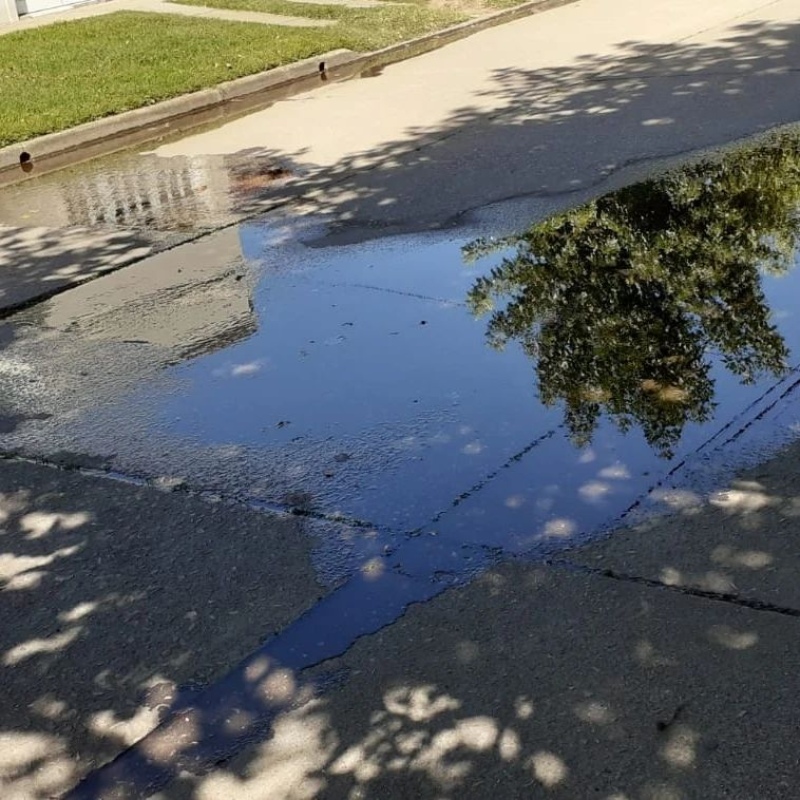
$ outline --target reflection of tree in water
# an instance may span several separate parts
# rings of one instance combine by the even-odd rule
[[[576,443],[588,443],[602,414],[607,413],[623,431],[640,424],[648,442],[664,456],[670,456],[687,422],[707,422],[714,408],[710,356],[715,351],[729,370],[748,383],[764,372],[778,374],[786,369],[787,347],[770,318],[761,285],[761,271],[780,275],[790,268],[798,241],[800,189],[800,139],[784,136],[769,144],[733,153],[719,161],[697,164],[614,193],[536,225],[521,234],[499,241],[476,241],[464,248],[467,261],[509,246],[517,249],[487,276],[477,280],[469,294],[470,307],[477,313],[492,312],[486,336],[498,348],[515,338],[535,361],[540,398],[547,405],[564,402],[566,423]],[[494,300],[506,303],[496,310]]]

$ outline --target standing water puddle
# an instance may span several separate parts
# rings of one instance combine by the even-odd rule
[[[148,340],[148,325],[134,341],[116,321],[131,305],[72,307],[70,368],[89,377],[67,397],[41,389],[37,418],[2,436],[5,446],[43,457],[57,450],[79,450],[126,474],[183,481],[194,488],[309,516],[320,537],[319,574],[338,589],[198,700],[207,720],[193,756],[205,760],[238,747],[234,734],[221,734],[227,708],[258,705],[252,666],[265,655],[297,671],[342,653],[358,638],[395,620],[410,602],[427,599],[506,555],[544,555],[573,546],[609,526],[688,459],[728,459],[724,445],[757,419],[765,437],[787,435],[796,418],[789,402],[796,377],[800,272],[795,268],[800,194],[800,143],[786,136],[775,143],[744,150],[616,192],[499,241],[434,236],[404,237],[339,248],[311,248],[283,237],[274,224],[241,226],[239,243],[256,281],[222,271],[229,295],[239,293],[236,335],[205,337],[201,356]],[[183,293],[139,290],[139,303],[150,315],[179,318]],[[105,396],[98,387],[123,371],[134,374],[154,359],[167,364],[130,389]],[[109,767],[116,779],[142,767],[142,753],[134,750]],[[36,313],[45,325],[67,314],[58,298]],[[35,337],[6,349],[18,361],[37,347]],[[8,368],[1,376],[7,398],[21,392]],[[64,384],[43,373],[28,380],[43,387]],[[166,779],[158,770],[147,778],[153,787]]]
[[[151,233],[184,233],[226,225],[258,210],[261,203],[276,196],[295,175],[293,169],[278,162],[266,152],[254,148],[231,155],[162,158],[152,154],[121,153],[54,173],[47,174],[4,188],[0,194],[0,224],[12,226],[96,226],[136,229]]]

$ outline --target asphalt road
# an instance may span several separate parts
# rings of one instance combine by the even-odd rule
[[[679,798],[795,798],[800,766],[787,742],[798,727],[796,545],[798,450],[789,443],[799,421],[792,374],[743,387],[717,366],[713,417],[688,431],[666,461],[641,437],[603,420],[591,445],[577,448],[560,411],[536,401],[530,360],[517,348],[499,354],[484,345],[485,324],[465,307],[474,279],[499,265],[505,249],[467,269],[463,247],[476,239],[519,232],[547,215],[797,119],[798,1],[654,2],[581,2],[483,33],[365,80],[325,87],[206,133],[20,185],[0,194],[0,302],[5,310],[0,329],[0,477],[2,696],[0,700],[0,795],[17,800],[143,798],[166,799],[536,797],[671,800]],[[764,289],[790,351],[794,347],[793,273]],[[605,535],[633,505],[644,502],[673,511]]]

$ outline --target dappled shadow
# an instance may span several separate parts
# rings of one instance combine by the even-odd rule
[[[231,665],[258,646],[264,636],[288,623],[320,597],[309,559],[309,543],[293,523],[177,494],[126,485],[22,463],[0,463],[0,615],[4,621],[0,636],[0,796],[44,800],[69,788],[87,769],[98,766],[150,731],[173,705],[191,695],[191,686],[219,678]]]
[[[789,675],[800,666],[796,545],[785,524],[799,515],[796,484],[798,446],[751,474],[747,473],[708,500],[681,494],[684,512],[570,553],[544,566],[518,564],[491,569],[471,583],[412,607],[393,624],[359,640],[343,655],[304,672],[291,669],[291,660],[314,659],[340,637],[344,646],[358,613],[325,616],[329,627],[313,625],[316,609],[305,619],[305,630],[250,658],[184,713],[178,715],[71,797],[139,797],[153,796],[159,800],[276,800],[310,798],[599,797],[605,800],[688,800],[692,798],[756,797],[766,781],[776,797],[790,800],[800,776],[795,758],[779,745],[796,718]],[[377,591],[355,594],[377,626],[397,575],[390,556],[364,562],[363,579]],[[695,579],[689,560],[709,570]]]
[[[753,22],[737,25],[723,42],[673,44],[624,42],[607,55],[586,54],[568,65],[531,69],[498,69],[472,99],[436,124],[407,127],[402,136],[318,168],[302,149],[273,152],[276,158],[294,158],[306,173],[301,187],[317,209],[329,212],[341,235],[326,239],[331,242],[450,224],[464,212],[512,197],[527,196],[546,198],[562,205],[591,196],[597,188],[637,174],[635,165],[718,144],[797,120],[795,67],[800,61],[800,25]],[[259,144],[269,147],[268,131]],[[256,135],[242,137],[256,146]],[[337,120],[331,123],[331,136],[335,137]]]
[[[587,566],[600,566],[623,573],[635,573],[665,584],[759,600],[779,607],[800,609],[800,588],[797,583],[797,529],[800,516],[800,498],[797,493],[800,445],[792,444],[777,457],[741,473],[737,479],[711,491],[704,491],[680,481],[654,489],[642,503],[637,516],[645,517],[612,535],[609,539],[578,552],[572,560]]]
[[[514,566],[491,571],[466,588],[454,590],[424,606],[412,608],[397,624],[356,645],[343,659],[323,665],[327,671],[345,670],[346,684],[279,716],[271,739],[203,776],[183,775],[159,800],[358,798],[598,797],[607,800],[680,800],[762,796],[767,789],[775,798],[791,799],[800,776],[795,758],[780,744],[796,722],[790,675],[800,666],[796,619],[643,585],[637,581],[551,568]],[[744,516],[730,514],[728,539],[731,553],[737,548],[737,525],[747,526]]]
[[[615,536],[547,567],[515,565],[492,570],[471,584],[408,611],[399,622],[356,644],[345,656],[303,676],[282,673],[296,706],[277,716],[270,738],[204,774],[185,774],[156,796],[161,800],[357,798],[601,797],[605,800],[680,800],[770,796],[791,800],[800,776],[796,759],[781,743],[797,722],[791,675],[800,667],[798,564],[794,530],[800,507],[796,484],[800,446],[795,446],[706,498],[685,493],[667,498],[678,513]],[[309,698],[312,682],[336,674],[342,686]]]
[[[37,298],[50,295],[98,275],[144,257],[152,251],[151,244],[142,237],[118,231],[101,232],[85,228],[62,229],[58,228],[0,228],[0,317],[7,316],[9,312]]]
[[[768,709],[776,728],[792,725],[782,683],[750,680],[756,666],[781,656],[788,672],[800,664],[768,622],[739,624],[720,604],[717,619],[693,613],[697,600],[681,598],[671,610],[632,588],[605,602],[581,602],[606,579],[569,579],[562,591],[545,572],[506,570],[416,611],[372,640],[363,640],[345,660],[354,676],[342,691],[305,704],[304,679],[268,662],[248,676],[243,698],[263,701],[261,712],[297,701],[301,707],[278,721],[272,741],[213,775],[175,789],[201,800],[246,796],[384,797],[390,790],[416,798],[450,793],[514,797],[518,789],[574,796],[650,798],[712,797],[720,773],[747,796],[758,796],[745,774],[725,771],[749,752],[780,781],[797,784],[790,765],[759,728],[752,745],[742,739],[738,722],[742,696],[750,699],[745,711]],[[179,517],[150,500],[134,519],[156,537],[136,548],[137,535],[124,535],[130,512],[104,524],[102,569],[94,521],[108,500],[92,503],[84,486],[70,494],[33,501],[14,492],[8,521],[13,584],[3,601],[17,604],[3,649],[11,700],[1,718],[28,751],[7,769],[12,789],[37,765],[42,751],[91,754],[79,764],[96,764],[153,723],[142,697],[148,690],[176,685],[220,674],[264,635],[297,616],[308,598],[300,597],[272,623],[273,605],[308,583],[308,576],[290,577],[300,562],[285,540],[274,578],[265,580],[261,548],[210,547],[206,506],[189,517],[192,540],[178,531],[164,536],[164,521]],[[319,171],[310,166],[297,190],[316,197],[316,207],[370,227],[368,234],[436,224],[471,207],[523,193],[575,199],[631,164],[727,139],[794,118],[795,84],[789,82],[800,26],[743,25],[725,46],[679,45],[669,48],[628,43],[612,57],[586,57],[573,66],[533,72],[506,70],[496,75],[492,109],[464,108],[438,127],[412,130],[406,138]],[[153,766],[174,776],[192,764],[193,746],[224,719],[224,695],[212,718],[199,707],[180,715],[136,752],[143,773]],[[47,676],[63,669],[65,655],[80,666],[62,697],[42,687]],[[59,762],[52,773],[38,769],[42,798],[78,777]],[[245,631],[232,623],[250,592],[262,599]],[[229,735],[256,739],[251,720],[232,708]],[[51,514],[45,535],[31,537],[31,512]],[[226,597],[222,614],[205,607],[211,586]],[[792,105],[760,103],[763,96],[786,98],[791,87]],[[686,627],[686,639],[674,636],[674,613]],[[101,642],[111,628],[121,637],[108,649]],[[259,795],[259,776],[279,782]],[[253,581],[232,577],[234,568],[253,572]]]

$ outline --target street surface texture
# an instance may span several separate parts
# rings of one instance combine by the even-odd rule
[[[23,182],[0,192],[0,607],[0,798],[14,800],[303,800],[313,798],[600,798],[604,800],[794,800],[800,781],[800,759],[788,744],[798,728],[800,501],[797,274],[799,0],[582,1],[483,33],[363,79],[328,86],[206,132]],[[659,254],[641,275],[638,260]]]

